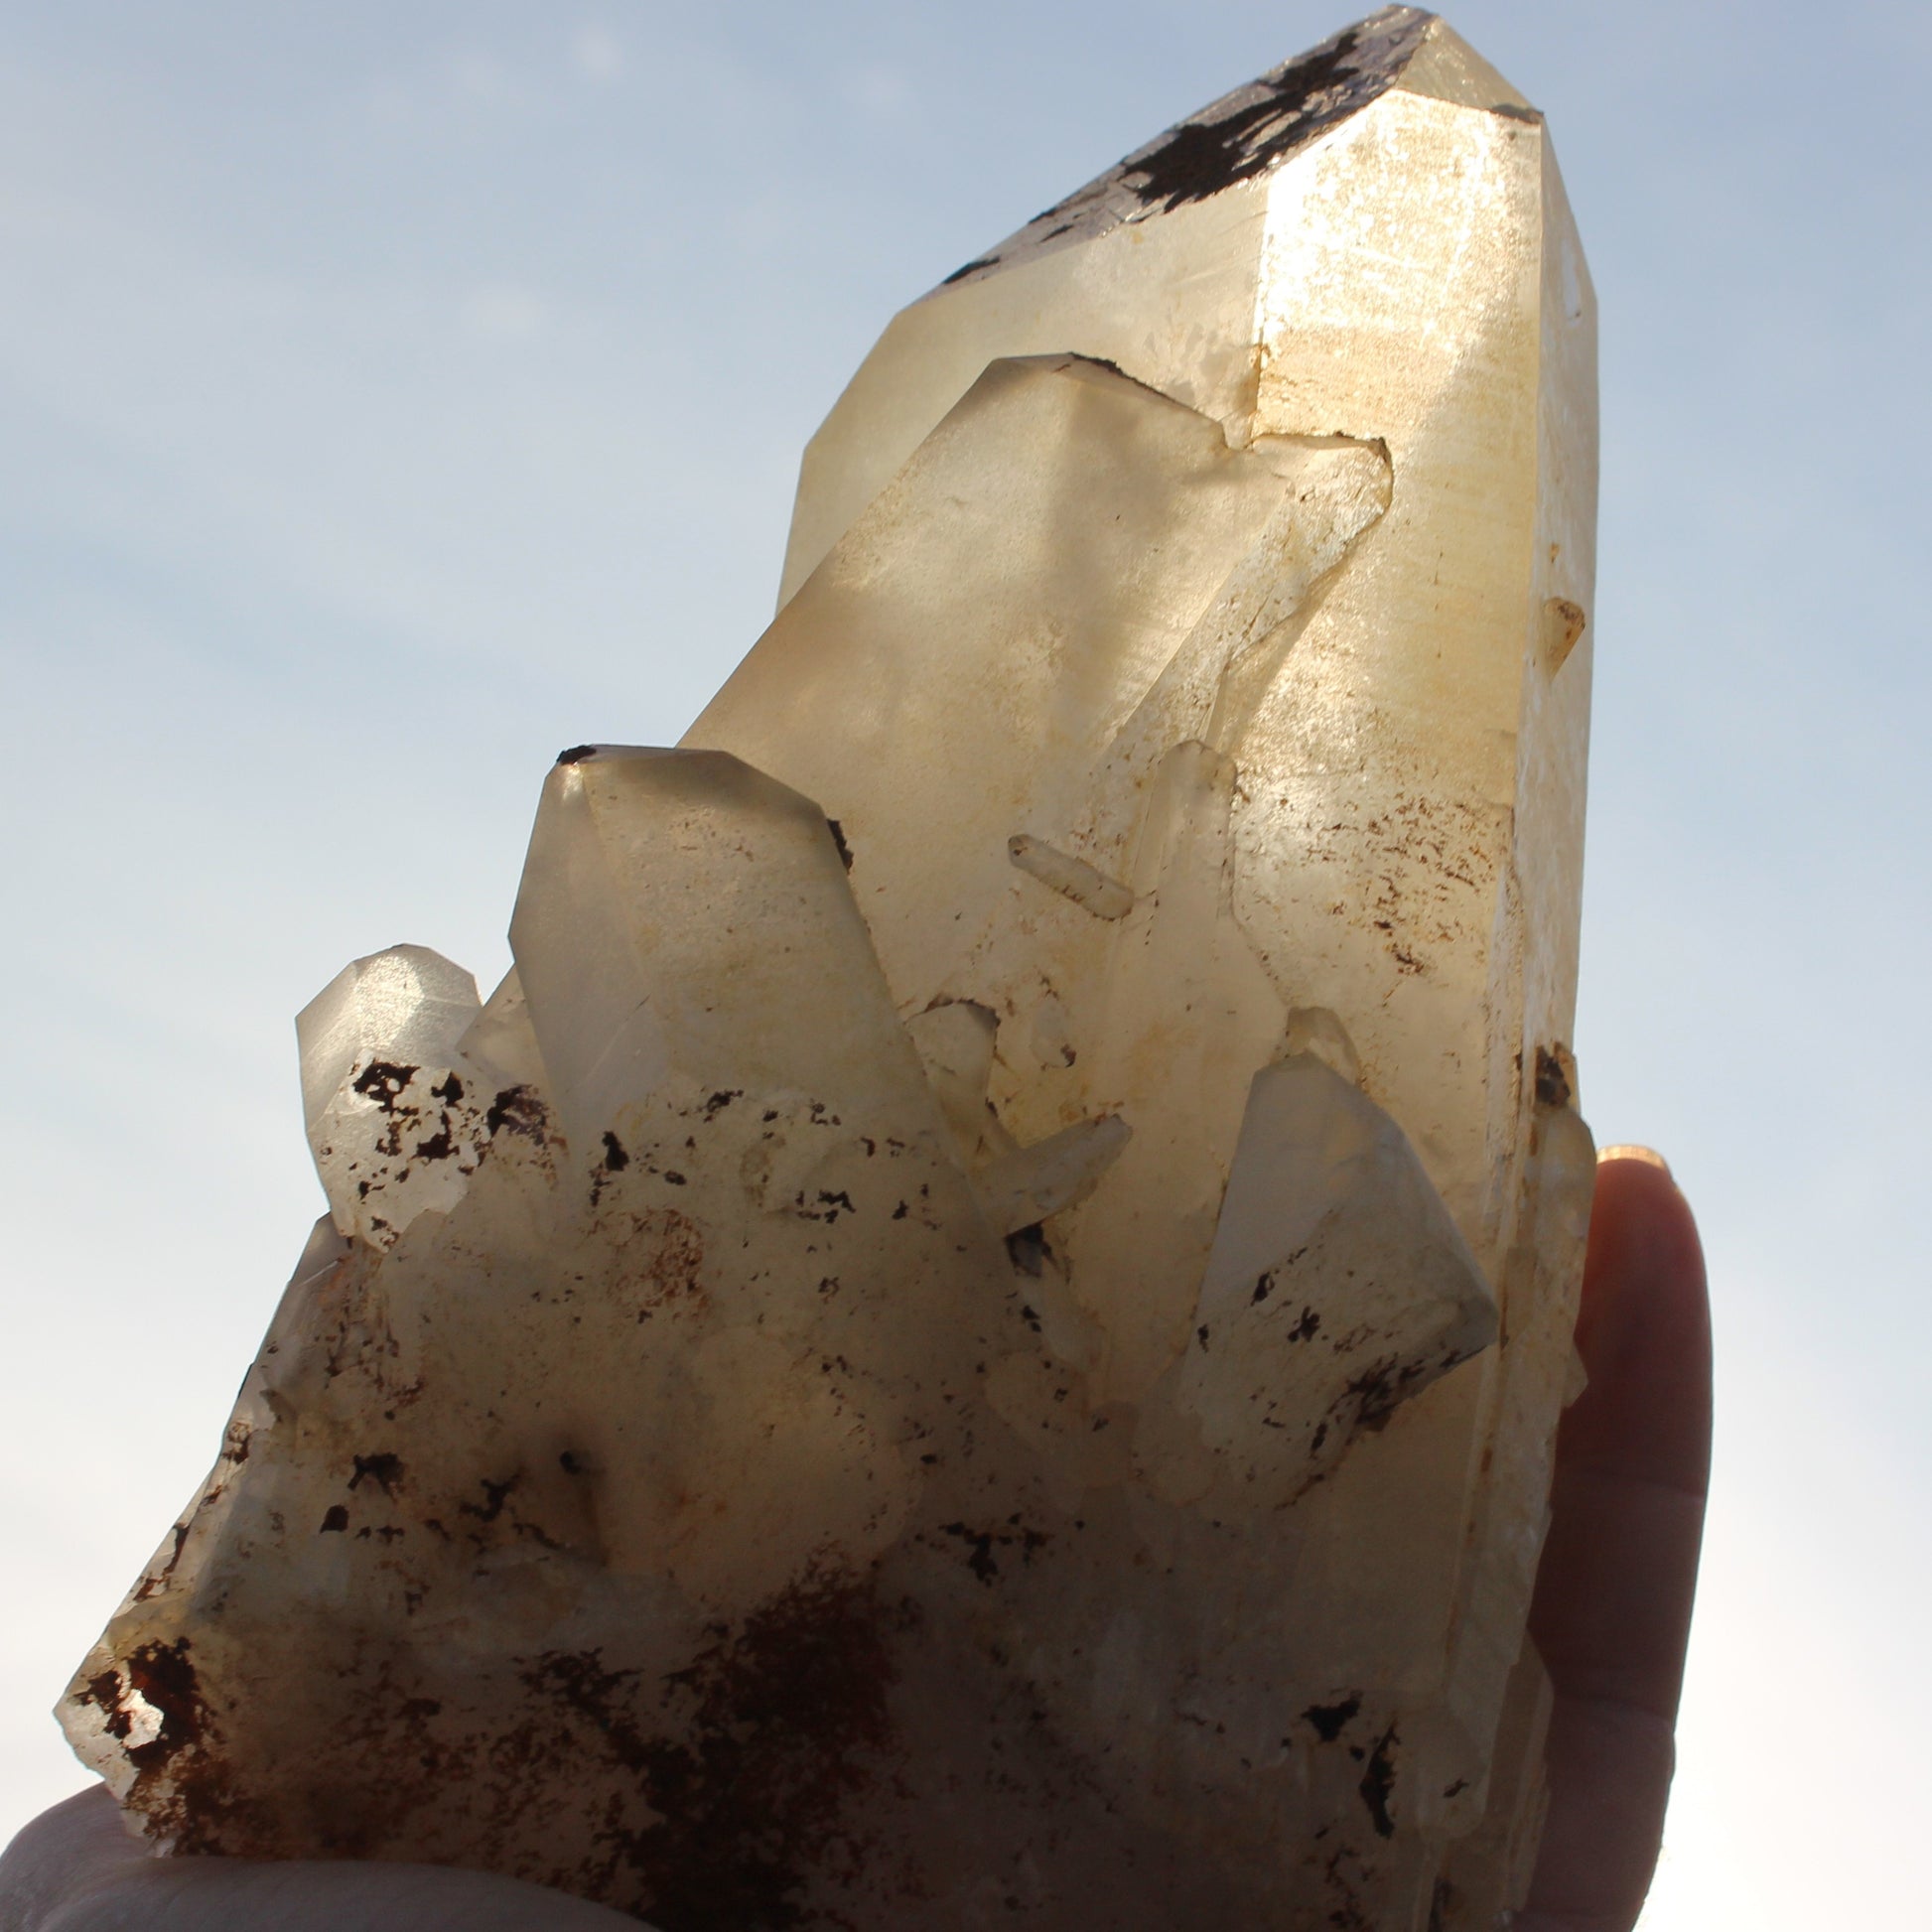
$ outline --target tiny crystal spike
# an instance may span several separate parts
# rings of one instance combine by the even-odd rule
[[[778,617],[676,752],[580,746],[547,779],[510,930],[516,967],[484,1005],[461,969],[415,946],[356,961],[301,1017],[305,1109],[328,1200],[230,1421],[221,1460],[74,1679],[62,1718],[144,1831],[192,1851],[429,1860],[491,1867],[616,1904],[668,1932],[1060,1932],[1237,1925],[1287,1932],[1486,1932],[1522,1898],[1541,1829],[1549,1683],[1526,1637],[1594,1173],[1571,1052],[1589,674],[1594,468],[1592,298],[1541,118],[1433,15],[1393,7],[1201,111],[963,269],[893,322],[806,453]]]

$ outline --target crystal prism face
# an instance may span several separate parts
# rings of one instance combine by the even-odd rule
[[[436,1860],[496,1868],[613,1903],[670,1931],[1035,1925],[1488,1928],[1521,1896],[1539,1831],[1547,1682],[1526,1637],[1594,1166],[1570,1059],[1589,666],[1595,409],[1589,288],[1540,118],[1434,17],[1397,7],[1201,111],[897,317],[807,452],[780,615],[676,752],[581,746],[548,778],[510,929],[515,969],[485,1004],[461,969],[417,946],[355,962],[300,1018],[305,1113],[328,1203],[243,1389],[216,1468],[74,1679],[63,1721],[148,1833],[190,1851]]]

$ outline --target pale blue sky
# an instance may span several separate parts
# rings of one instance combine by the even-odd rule
[[[564,743],[672,740],[768,617],[798,449],[891,311],[1175,117],[1344,21],[1311,0],[763,5],[245,4],[0,0],[0,788],[7,819],[6,1349],[0,1352],[0,1534],[12,1557],[0,1681],[0,1833],[77,1782],[44,1710],[210,1456],[235,1383],[318,1203],[296,1104],[291,1016],[348,957],[408,938],[492,976],[540,776]],[[1646,1932],[1927,1923],[1915,1845],[1932,1821],[1932,1682],[1916,1634],[1932,1585],[1932,1301],[1924,1241],[1928,776],[1928,69],[1932,17],[1919,7],[1473,1],[1450,20],[1549,113],[1602,303],[1604,460],[1596,718],[1580,1059],[1598,1137],[1663,1147],[1706,1216],[1724,1356],[1718,1506],[1669,1855]]]

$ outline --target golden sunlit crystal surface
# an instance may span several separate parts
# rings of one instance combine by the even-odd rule
[[[778,617],[676,752],[578,747],[547,781],[511,927],[515,969],[485,1004],[460,968],[411,945],[353,963],[300,1017],[305,1115],[329,1203],[244,1386],[216,1468],[74,1680],[63,1718],[146,1830],[189,1851],[428,1859],[492,1867],[610,1901],[672,1932],[1244,1925],[1418,1932],[1488,1927],[1521,1894],[1540,1826],[1544,1674],[1523,1633],[1563,1401],[1592,1166],[1570,1061],[1589,671],[1595,459],[1592,298],[1541,118],[1433,16],[1389,9],[1175,127],[897,317],[807,451]]]

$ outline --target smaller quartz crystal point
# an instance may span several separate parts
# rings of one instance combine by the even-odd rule
[[[311,1146],[337,1230],[386,1247],[424,1210],[447,1210],[460,1195],[483,1146],[475,1088],[457,1069],[459,1042],[480,1015],[480,1001],[473,976],[426,947],[402,946],[351,963],[297,1018],[305,1113]]]
[[[1399,1128],[1357,1089],[1313,1055],[1299,1053],[1256,1074],[1198,1297],[1193,1342],[1170,1370],[1142,1425],[1144,1435],[1179,1420],[1218,1455],[1196,1454],[1200,1474],[1217,1482],[1216,1513],[1267,1515],[1293,1500],[1337,1460],[1362,1426],[1378,1426],[1411,1391],[1477,1352],[1495,1337],[1495,1311],[1489,1286]],[[1280,1436],[1298,1435],[1302,1457],[1284,1456]]]
[[[628,1104],[680,1086],[709,1095],[782,1086],[909,1140],[937,1129],[934,1109],[912,1048],[886,996],[829,823],[817,806],[725,754],[588,749],[558,765],[537,823],[510,932],[518,973],[560,1120],[580,1160],[597,1162],[603,1134]],[[769,1065],[774,1051],[784,1058],[782,1083]]]
[[[1570,1057],[1591,632],[1594,399],[1589,286],[1540,116],[1433,15],[1392,7],[1202,110],[961,270],[890,326],[806,453],[779,616],[676,750],[578,746],[545,780],[496,991],[415,945],[354,962],[299,1019],[305,1114],[326,1199],[203,1487],[80,1668],[62,1719],[144,1832],[190,1852],[441,1861],[497,1869],[617,1905],[666,1932],[1158,1932],[1208,1924],[1297,1932],[1488,1932],[1521,1901],[1541,1829],[1549,1682],[1525,1631],[1571,1346],[1594,1163]]]

